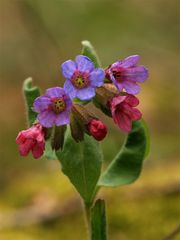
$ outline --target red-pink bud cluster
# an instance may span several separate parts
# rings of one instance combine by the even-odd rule
[[[21,156],[27,156],[31,150],[34,158],[38,158],[42,156],[45,148],[45,144],[44,133],[42,126],[39,124],[34,124],[32,127],[26,130],[20,131],[16,139],[16,142],[19,146],[19,151]]]

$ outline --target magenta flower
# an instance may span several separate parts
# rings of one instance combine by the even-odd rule
[[[138,84],[136,83],[141,83],[145,81],[148,77],[148,70],[143,66],[137,66],[137,62],[139,61],[139,56],[137,55],[133,55],[128,57],[123,60],[118,61],[109,66],[106,70],[106,77],[113,82],[119,91],[122,91],[124,88],[128,94],[136,94],[140,92],[140,88]]]
[[[57,126],[69,124],[70,121],[69,114],[70,111],[72,106],[72,102],[70,98],[65,92],[63,88],[57,87],[53,87],[55,88],[50,88],[46,90],[45,95],[36,98],[33,105],[34,111],[38,113],[37,117],[39,121],[44,127],[49,128],[55,125]]]
[[[34,158],[38,158],[42,156],[45,149],[45,145],[44,134],[42,126],[39,124],[34,124],[32,127],[26,130],[21,131],[18,135],[16,139],[16,143],[19,144],[19,152],[21,156],[27,156],[31,150]]]
[[[87,57],[82,55],[80,55],[76,57],[75,61],[69,60],[63,63],[61,66],[62,71],[63,75],[66,79],[65,83],[64,84],[64,88],[66,92],[71,98],[72,99],[76,97],[82,100],[88,100],[94,97],[95,95],[95,91],[96,87],[100,87],[103,84],[105,75],[104,70],[100,68],[95,69],[93,62]]]
[[[134,96],[132,95],[128,95],[126,96],[120,96],[114,97],[110,100],[108,104],[109,104],[112,116],[114,121],[119,127],[121,129],[125,132],[130,132],[132,128],[132,121],[136,121],[141,119],[142,115],[140,111],[137,109],[133,107],[135,107],[139,104],[139,100]]]

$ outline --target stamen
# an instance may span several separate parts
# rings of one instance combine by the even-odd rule
[[[88,79],[88,75],[79,73],[80,72],[76,72],[73,76],[71,80],[71,81],[75,87],[81,89],[87,86],[89,82]]]
[[[65,102],[63,98],[57,98],[59,99],[55,99],[52,104],[53,111],[58,114],[59,113],[64,111],[66,107]]]
[[[121,82],[121,72],[116,70],[113,70],[112,72],[115,79],[119,82]]]

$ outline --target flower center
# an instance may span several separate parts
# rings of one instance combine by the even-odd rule
[[[121,80],[121,71],[120,71],[116,69],[115,69],[113,70],[112,71],[113,75],[115,79],[119,82],[121,82],[122,78]]]
[[[54,112],[58,114],[59,113],[64,111],[66,107],[66,106],[65,102],[63,98],[57,98],[59,99],[55,99],[52,104],[52,108]]]
[[[71,80],[73,84],[76,88],[81,89],[87,86],[89,82],[88,79],[88,74],[82,73],[84,74],[77,72],[76,71]]]

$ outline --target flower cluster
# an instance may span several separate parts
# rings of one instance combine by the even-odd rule
[[[98,107],[106,114],[113,118],[116,125],[126,133],[130,132],[132,127],[132,122],[141,119],[142,113],[135,107],[139,104],[139,100],[133,95],[139,93],[140,89],[138,84],[144,82],[148,76],[148,70],[143,66],[138,66],[139,57],[137,54],[118,61],[112,64],[106,69],[96,68],[89,57],[82,55],[78,55],[75,59],[75,61],[69,60],[64,62],[61,66],[61,70],[65,80],[63,88],[59,87],[55,87],[47,89],[44,95],[37,97],[34,101],[33,106],[33,111],[37,113],[37,119],[31,128],[20,132],[16,139],[17,144],[19,144],[19,149],[20,155],[25,156],[31,151],[35,159],[42,156],[45,148],[45,133],[47,129],[58,128],[61,135],[66,131],[59,130],[66,125],[70,123],[70,127],[72,136],[76,142],[82,141],[84,138],[84,134],[88,134],[98,141],[104,139],[107,133],[107,128],[102,121],[97,118],[93,113],[89,112],[85,106],[89,102],[93,99],[93,103]],[[63,144],[56,144],[56,146],[63,145]],[[62,135],[60,139],[64,139]]]

